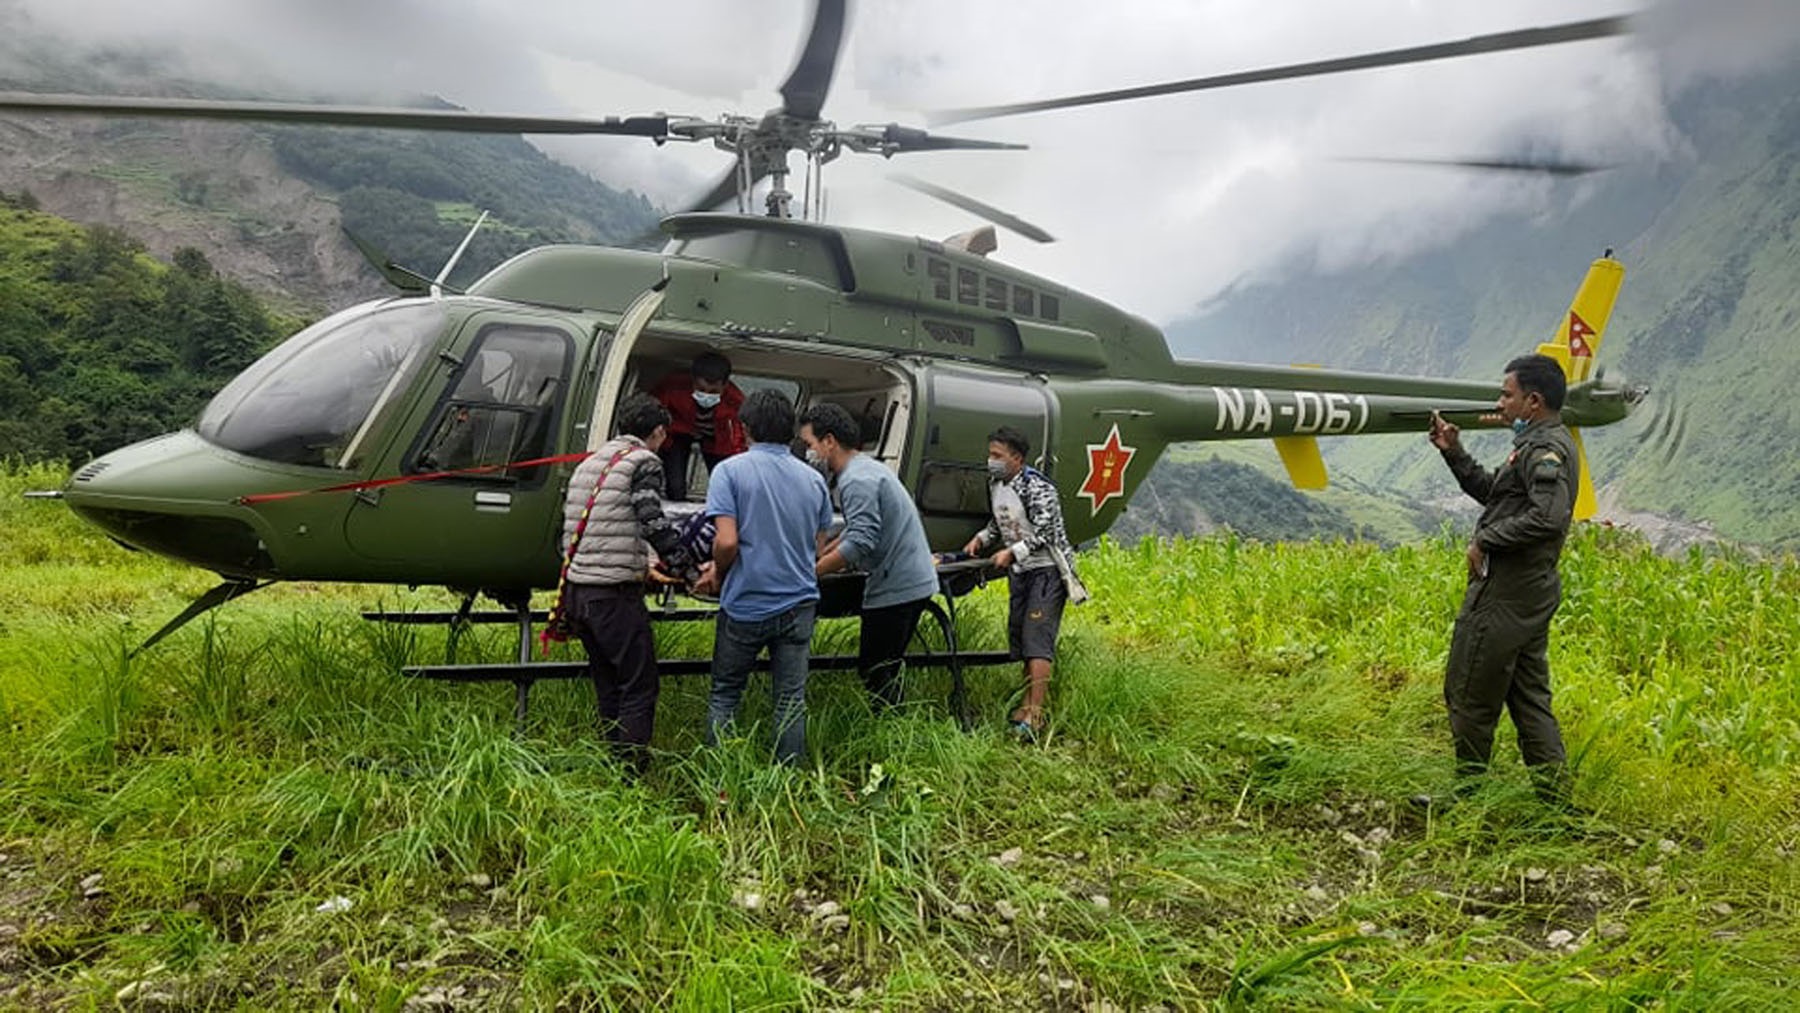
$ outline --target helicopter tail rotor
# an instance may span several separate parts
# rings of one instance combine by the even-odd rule
[[[1636,437],[1641,448],[1660,453],[1662,466],[1666,467],[1673,461],[1685,439],[1687,428],[1687,415],[1683,403],[1672,388],[1659,398],[1652,416]]]

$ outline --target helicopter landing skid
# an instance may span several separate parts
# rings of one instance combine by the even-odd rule
[[[415,612],[363,612],[363,619],[404,624],[448,624],[452,627],[448,664],[404,667],[401,673],[410,677],[469,683],[511,681],[515,688],[514,719],[522,729],[533,683],[543,680],[587,678],[587,662],[531,662],[532,623],[544,621],[547,613],[522,607],[511,611],[472,611],[470,599],[455,611]],[[938,628],[942,649],[932,649],[915,629],[913,640],[922,650],[905,654],[902,660],[907,667],[943,667],[951,674],[950,710],[964,732],[974,727],[967,703],[963,668],[1015,664],[1007,651],[963,652],[956,636],[955,599],[985,582],[984,561],[940,567],[939,591],[944,604],[935,599],[926,602],[925,612]],[[470,624],[518,623],[520,632],[520,659],[511,663],[454,664],[454,644],[460,630]],[[651,622],[711,621],[717,617],[717,608],[674,607],[671,598],[665,598],[664,607],[650,609]],[[711,659],[658,659],[658,672],[664,676],[710,675]],[[810,671],[855,671],[860,660],[856,654],[812,655]],[[844,594],[829,595],[821,614],[825,618],[843,618],[857,613]],[[759,657],[754,669],[766,672],[770,661]],[[859,585],[853,600],[860,602]]]

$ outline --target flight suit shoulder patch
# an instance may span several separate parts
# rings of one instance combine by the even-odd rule
[[[1554,479],[1561,476],[1563,468],[1563,455],[1555,449],[1545,449],[1536,456],[1531,467],[1533,477],[1539,479]]]

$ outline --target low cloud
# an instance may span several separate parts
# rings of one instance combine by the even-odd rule
[[[1236,279],[1277,274],[1292,264],[1348,265],[1444,245],[1494,215],[1543,214],[1580,197],[1586,185],[1343,162],[1349,156],[1488,157],[1532,154],[1621,164],[1666,159],[1683,147],[1665,112],[1668,95],[1694,81],[1756,72],[1795,58],[1800,18],[1790,0],[1681,1],[1648,11],[1635,37],[957,125],[945,132],[1030,143],[1028,153],[943,153],[910,157],[902,167],[1042,224],[1063,241],[1045,248],[1006,236],[998,256],[1157,319],[1183,314]],[[156,53],[172,73],[261,93],[387,100],[430,93],[481,111],[600,115],[654,112],[758,114],[773,106],[812,9],[804,0],[747,4],[721,0],[661,0],[657,5],[555,1],[519,6],[489,0],[269,3],[168,0],[147,7],[102,0],[0,1],[0,30],[75,58],[101,50]],[[1633,11],[1615,0],[1523,0],[1505,5],[1433,4],[1396,0],[1271,4],[1257,0],[1147,0],[1105,5],[1054,0],[1025,5],[994,0],[867,0],[854,4],[850,35],[826,113],[838,122],[921,122],[929,109],[1064,95],[1413,45]],[[541,140],[554,155],[668,205],[677,205],[725,169],[728,156],[707,147],[600,138]],[[880,160],[846,156],[827,168],[830,210],[839,223],[935,236],[970,227],[969,217],[886,182]],[[0,75],[28,83],[36,63],[0,43]]]

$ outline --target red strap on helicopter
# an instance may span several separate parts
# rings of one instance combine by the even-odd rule
[[[310,489],[247,495],[236,498],[234,502],[240,505],[249,505],[315,494],[359,490],[453,477],[482,474],[508,470],[582,461],[592,452],[582,452],[493,465],[360,481]]]

